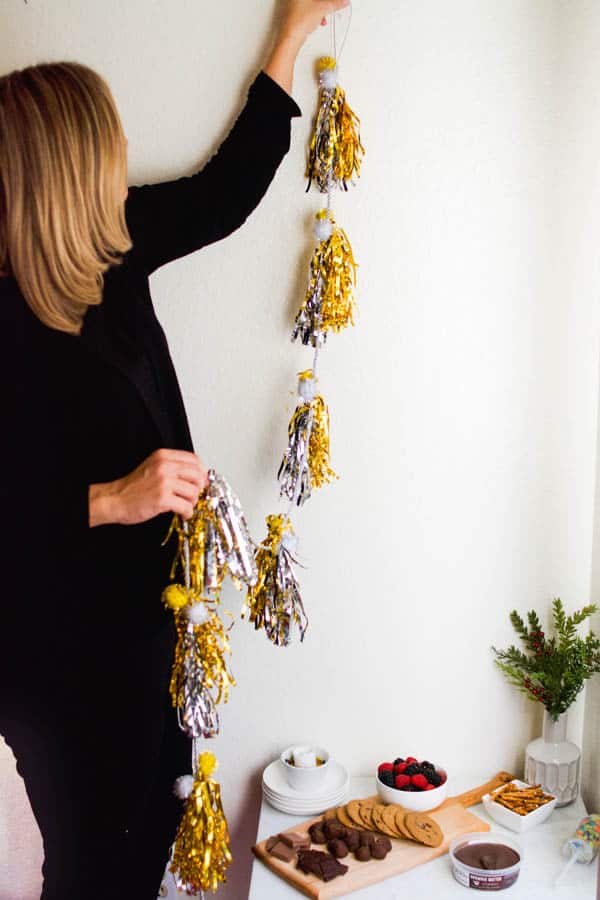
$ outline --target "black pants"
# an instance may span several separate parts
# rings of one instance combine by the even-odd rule
[[[182,809],[182,802],[173,796],[173,782],[179,775],[191,772],[191,742],[180,730],[168,695],[164,652],[158,669],[148,671],[148,661],[125,683],[108,679],[104,690],[91,680],[86,691],[87,673],[78,672],[77,683],[63,684],[60,693],[50,670],[48,681],[41,677],[34,690],[20,691],[18,701],[3,703],[0,712],[0,732],[14,753],[44,844],[42,900],[156,900]],[[0,900],[20,900],[17,894]]]

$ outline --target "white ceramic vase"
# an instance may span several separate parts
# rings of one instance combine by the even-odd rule
[[[580,774],[580,750],[574,742],[566,741],[567,712],[560,715],[557,721],[553,720],[548,711],[544,709],[543,735],[529,743],[526,748],[525,781],[530,784],[541,784],[543,790],[557,797],[557,806],[564,806],[574,801],[578,797]]]

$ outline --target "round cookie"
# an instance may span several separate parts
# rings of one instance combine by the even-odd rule
[[[404,825],[413,837],[419,842],[431,847],[439,847],[443,840],[443,834],[438,824],[429,816],[423,813],[409,812],[404,819]]]
[[[405,816],[407,811],[401,807],[396,807],[395,818],[395,825],[401,836],[409,840],[413,840],[412,836],[406,827],[404,822]]]
[[[346,808],[346,812],[348,816],[352,821],[352,827],[356,827],[363,828],[364,826],[363,821],[360,815],[360,800],[354,800],[347,804]]]
[[[392,832],[392,836],[397,837],[402,837],[403,833],[398,828],[396,821],[396,814],[397,808],[395,804],[387,805],[382,813],[383,821],[388,829],[387,833]]]
[[[338,821],[346,827],[355,829],[357,824],[348,815],[346,806],[339,806],[336,813]]]
[[[323,818],[326,822],[326,820],[335,819],[337,815],[337,807],[332,808],[328,809],[323,813]]]
[[[363,823],[363,827],[364,827],[371,831],[375,829],[372,816],[372,812],[375,806],[375,802],[371,804],[362,804],[359,809],[359,813]]]
[[[398,837],[398,833],[396,831],[392,831],[383,818],[383,813],[386,808],[384,805],[379,805],[373,808],[372,815],[373,821],[378,831],[391,837]]]

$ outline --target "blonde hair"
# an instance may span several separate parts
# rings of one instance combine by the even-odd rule
[[[122,261],[122,255],[133,246],[125,221],[126,163],[126,143],[120,119],[108,85],[97,73],[80,63],[60,62],[32,66],[0,77],[0,274],[13,275],[28,305],[46,326],[79,335],[87,307],[102,302],[103,272]]]

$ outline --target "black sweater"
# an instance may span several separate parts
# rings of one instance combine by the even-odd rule
[[[221,148],[197,174],[163,183],[129,188],[125,215],[134,246],[121,263],[106,272],[102,304],[88,309],[80,337],[48,328],[29,309],[12,278],[0,279],[0,317],[3,347],[4,422],[2,442],[2,504],[5,520],[1,545],[5,590],[0,609],[0,671],[23,682],[33,673],[69,670],[72,676],[87,666],[118,668],[124,653],[144,652],[144,642],[165,634],[165,646],[173,640],[171,617],[159,600],[167,579],[176,543],[161,547],[172,515],[164,514],[135,526],[110,525],[88,528],[88,485],[114,480],[130,472],[159,446],[193,450],[187,418],[164,332],[156,317],[147,279],[158,267],[223,238],[240,227],[264,195],[290,145],[290,118],[302,115],[295,101],[264,72],[260,72],[250,87],[246,104]]]

